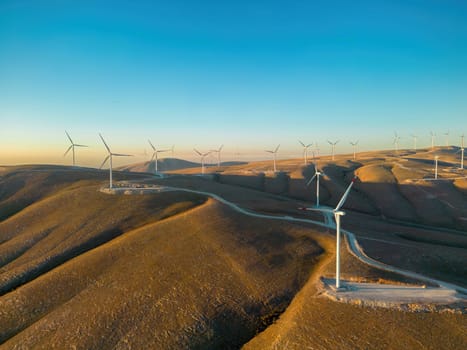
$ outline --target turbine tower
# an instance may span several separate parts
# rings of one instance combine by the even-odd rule
[[[158,153],[161,153],[170,151],[171,150],[163,149],[164,150],[156,149],[155,147],[149,139],[148,138],[148,142],[153,150],[153,155],[152,153],[151,161],[153,161],[155,157],[155,172],[157,175],[158,171]]]
[[[436,134],[431,131],[430,130],[431,140],[431,146],[432,150],[434,150],[435,144],[435,138]]]
[[[218,162],[217,166],[220,167],[221,161],[221,152],[224,145],[222,145],[216,150],[212,150],[209,152],[216,153],[217,153],[217,164]]]
[[[303,148],[304,162],[305,167],[307,164],[308,148],[312,146],[312,143],[311,143],[307,145],[305,145],[302,141],[298,140],[298,141]]]
[[[353,150],[353,160],[356,160],[356,150],[358,146],[359,140],[358,140],[355,142],[350,141],[351,146],[352,144]]]
[[[462,147],[455,153],[461,153],[460,164],[460,169],[464,169],[464,147]]]
[[[464,148],[464,134],[462,134],[461,136],[460,134],[461,142],[461,148]]]
[[[112,153],[109,147],[105,141],[102,135],[99,132],[99,135],[101,139],[104,144],[105,148],[107,149],[108,153],[107,157],[105,158],[100,167],[101,170],[102,168],[107,161],[108,159],[109,161],[109,188],[112,189],[112,184],[113,186],[112,179],[112,165],[113,167],[112,157],[115,156],[121,157],[122,156],[131,156],[133,155],[124,154]]]
[[[194,148],[194,150],[201,158],[201,166],[202,174],[206,173],[205,172],[205,163],[204,165],[205,157],[208,156],[211,152],[211,151],[204,153],[199,152],[198,150]]]
[[[413,148],[415,152],[417,149],[417,141],[418,137],[415,135],[413,134],[411,135],[413,139],[413,146],[414,144]]]
[[[305,210],[311,210],[325,212],[334,214],[336,225],[336,285],[336,289],[339,290],[340,286],[340,217],[345,215],[345,212],[341,210],[342,207],[346,200],[353,185],[357,181],[357,176],[354,176],[344,194],[337,205],[335,209],[329,208],[298,208]]]
[[[393,143],[395,146],[395,152],[398,153],[399,149],[399,144],[400,136],[398,136],[397,132],[394,132],[394,136]]]
[[[272,154],[273,154],[274,173],[276,173],[276,157],[278,150],[280,146],[280,144],[275,148],[274,152],[273,150],[266,150],[264,151]]]
[[[66,130],[65,131],[65,132],[71,144],[67,150],[64,154],[65,157],[71,149],[72,151],[72,156],[73,166],[75,166],[75,147],[87,147],[89,146],[79,144],[75,144]]]
[[[434,178],[437,179],[438,177],[438,162],[439,156],[437,155],[433,158],[435,158],[435,174]]]
[[[332,142],[328,140],[327,142],[331,145],[332,149],[332,159],[334,162],[335,148],[336,144],[340,141],[338,140],[334,142]]]

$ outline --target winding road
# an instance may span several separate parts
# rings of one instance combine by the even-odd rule
[[[419,274],[382,263],[367,256],[358,242],[354,234],[350,231],[341,229],[347,238],[348,246],[348,250],[357,258],[364,263],[376,268],[387,271],[397,273],[404,276],[437,285],[442,289],[461,293],[458,297],[466,302],[467,288]],[[312,224],[328,228],[335,228],[331,212],[322,212],[324,218],[324,222],[317,221],[308,219],[296,218],[289,216],[277,216],[257,213],[247,209],[242,208],[236,204],[225,199],[216,194],[209,192],[194,190],[178,187],[158,186],[157,189],[159,192],[168,191],[179,191],[193,193],[206,196],[212,198],[221,203],[240,213],[253,217],[274,220],[279,220],[291,222],[299,222]],[[123,190],[130,190],[134,188],[120,188]],[[145,190],[154,190],[157,188],[146,188]],[[135,188],[135,190],[143,190],[140,188]]]

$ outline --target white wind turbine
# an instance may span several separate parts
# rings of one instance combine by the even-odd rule
[[[413,134],[411,135],[413,139],[413,148],[415,152],[417,149],[417,141],[418,137],[415,135]]]
[[[316,207],[319,207],[320,203],[319,202],[319,198],[320,192],[319,194],[320,182],[320,176],[323,175],[327,175],[323,173],[325,172],[320,172],[318,168],[317,163],[315,163],[315,173],[311,179],[307,182],[306,186],[309,186],[316,177],[317,182],[316,185]]]
[[[449,134],[450,134],[449,130],[445,133],[444,134],[446,137],[446,147],[450,146],[449,145]]]
[[[102,135],[99,132],[99,135],[101,139],[104,144],[105,148],[107,149],[108,153],[107,157],[105,158],[100,167],[101,170],[102,168],[107,161],[108,159],[109,161],[109,187],[111,190],[112,186],[112,169],[113,165],[112,158],[114,156],[131,156],[133,155],[124,154],[112,153],[109,147],[105,141]]]
[[[280,144],[279,144],[274,151],[270,150],[266,150],[264,151],[272,154],[273,154],[274,173],[276,173],[276,157],[278,150],[280,146]]]
[[[461,153],[460,169],[464,169],[464,134],[463,134],[460,136],[461,140],[461,147],[459,151],[457,151]]]
[[[202,174],[206,173],[205,172],[205,157],[207,157],[210,153],[211,155],[211,151],[203,153],[200,152],[196,149],[193,150],[201,157],[201,166]]]
[[[462,147],[455,153],[461,153],[460,164],[460,169],[464,169],[464,147]]]
[[[216,153],[217,153],[217,163],[218,167],[220,167],[221,161],[221,152],[224,145],[222,145],[216,150],[212,150],[209,152]]]
[[[352,144],[353,150],[353,160],[356,160],[356,150],[358,146],[359,140],[358,140],[355,142],[350,141],[351,146]]]
[[[398,136],[397,132],[394,132],[394,136],[393,143],[395,146],[395,152],[398,153],[399,149],[399,144],[400,136]]]
[[[345,215],[345,212],[341,210],[342,207],[346,200],[351,189],[353,185],[357,180],[357,176],[354,176],[344,194],[337,205],[335,209],[329,208],[300,208],[300,209],[317,211],[326,212],[334,214],[336,225],[336,282],[335,286],[338,291],[340,287],[340,217]]]
[[[432,150],[434,150],[435,144],[435,140],[436,134],[431,131],[430,130],[431,140],[431,146]]]
[[[87,147],[89,146],[79,144],[75,144],[66,130],[65,131],[65,132],[71,144],[67,150],[64,154],[65,157],[71,149],[72,150],[72,154],[73,166],[75,166],[75,147]]]
[[[328,140],[327,142],[331,145],[332,149],[332,159],[334,162],[335,148],[336,144],[340,141],[338,140],[334,142],[332,142]]]
[[[298,141],[303,147],[304,162],[305,166],[307,165],[308,149],[308,148],[312,146],[312,143],[311,143],[307,145],[305,145],[302,141],[298,140]]]
[[[433,158],[435,158],[435,174],[434,178],[437,179],[438,177],[438,162],[439,156],[437,155]]]
[[[167,149],[156,149],[155,147],[149,139],[148,138],[148,142],[153,150],[153,153],[151,159],[152,162],[155,158],[155,172],[157,175],[158,171],[158,154],[161,153],[171,151]]]
[[[319,153],[320,149],[317,142],[315,142],[315,144],[314,151],[317,151],[316,152],[316,153],[319,158]],[[314,153],[313,151],[313,157],[315,154],[315,152]]]

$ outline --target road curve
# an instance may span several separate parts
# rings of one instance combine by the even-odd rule
[[[347,230],[340,230],[346,236],[348,244],[347,245],[348,250],[357,258],[364,263],[373,267],[383,270],[400,274],[407,277],[416,279],[437,285],[442,288],[459,292],[465,295],[467,294],[467,288],[462,287],[454,284],[442,281],[413,272],[382,263],[366,255],[353,233]],[[223,198],[216,194],[210,192],[194,190],[179,187],[159,186],[163,187],[162,191],[180,191],[198,194],[210,197],[238,212],[248,216],[266,219],[287,221],[292,222],[299,222],[312,224],[328,228],[335,228],[332,218],[332,213],[328,212],[322,212],[324,218],[324,222],[317,221],[308,219],[296,218],[289,216],[277,216],[257,213],[253,211],[243,208]],[[463,295],[461,299],[466,299]]]

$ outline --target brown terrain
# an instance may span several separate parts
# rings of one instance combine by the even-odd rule
[[[467,349],[467,319],[464,305],[454,311],[416,312],[418,307],[408,305],[406,310],[363,306],[337,302],[323,296],[321,277],[334,277],[335,242],[334,230],[307,223],[299,223],[247,216],[205,195],[178,191],[128,195],[101,193],[100,188],[106,184],[108,172],[96,170],[55,166],[0,167],[0,349],[308,349]],[[387,264],[467,287],[467,187],[465,175],[457,170],[456,149],[439,149],[441,181],[432,181],[431,151],[361,153],[356,161],[350,161],[348,156],[337,156],[336,161],[320,158],[318,165],[326,174],[321,183],[322,203],[334,207],[354,174],[360,177],[344,208],[343,227],[354,233],[367,255]],[[203,177],[190,175],[199,173],[199,168],[174,169],[164,178],[151,177],[150,168],[129,166],[140,173],[124,171],[114,173],[117,181],[168,186],[213,193],[252,212],[323,221],[321,214],[301,211],[298,207],[314,203],[316,183],[305,188],[306,181],[314,172],[313,164],[306,167],[297,159],[277,162],[281,173],[271,174],[272,161],[207,167],[209,175]],[[347,251],[345,239],[342,245],[342,277],[346,280],[419,285],[423,282],[368,266]]]

